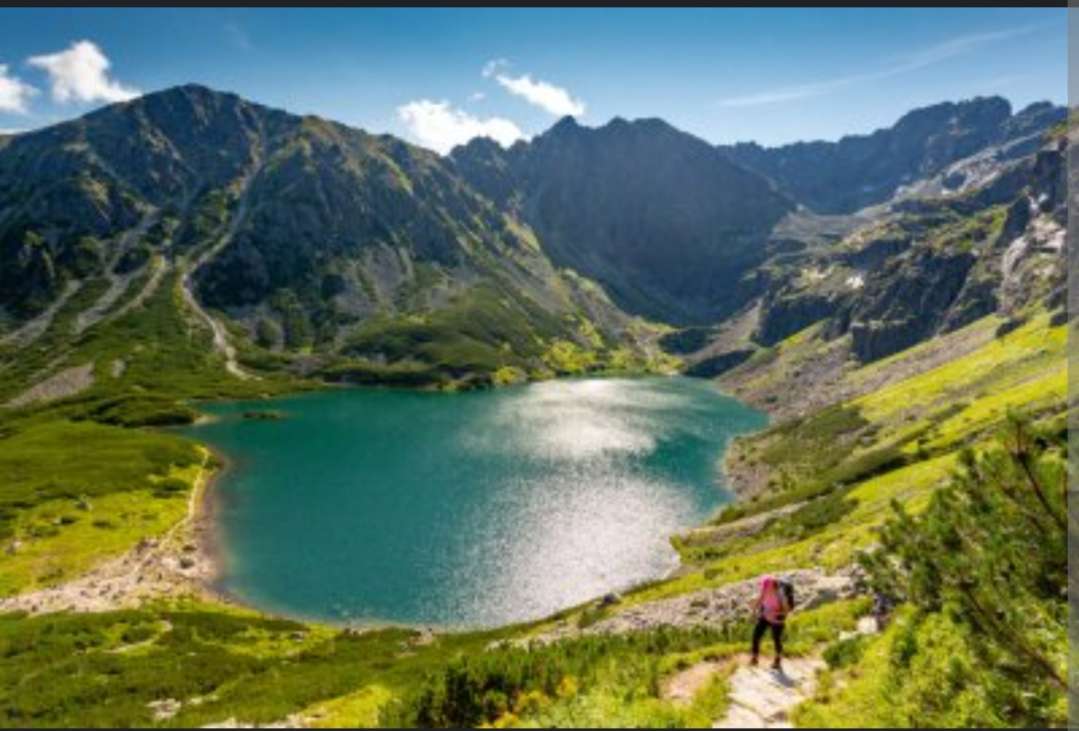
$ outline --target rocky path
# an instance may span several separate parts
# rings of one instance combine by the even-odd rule
[[[573,619],[567,619],[537,636],[524,640],[546,642],[584,634],[616,634],[653,629],[663,626],[682,627],[706,626],[711,627],[727,622],[745,618],[759,585],[759,577],[743,581],[625,607],[612,606],[610,615],[583,629],[579,628]],[[779,573],[797,586],[799,610],[805,610],[829,602],[853,597],[859,590],[858,580],[850,571],[829,575],[816,569],[800,569]]]
[[[725,659],[700,662],[669,677],[662,685],[661,694],[664,699],[680,704],[689,704],[700,691],[720,673],[728,674],[730,704],[725,715],[713,723],[713,728],[791,728],[789,715],[796,706],[812,697],[816,689],[818,672],[827,666],[818,654],[800,658],[784,658],[781,670],[771,669],[772,656],[766,644],[757,667],[750,665],[750,655],[743,653]],[[860,619],[855,630],[841,633],[839,639],[866,634],[874,634],[879,631],[876,620],[868,616]]]
[[[714,721],[713,728],[775,728],[790,727],[789,714],[795,706],[811,697],[815,689],[817,671],[825,667],[825,663],[818,657],[784,659],[782,671],[773,670],[770,665],[771,659],[767,654],[761,657],[760,666],[749,666],[749,654],[740,654],[731,658],[698,663],[668,678],[662,688],[662,697],[677,704],[689,705],[694,697],[720,673],[728,674],[730,704],[725,715]]]
[[[823,660],[815,657],[785,659],[781,671],[772,670],[767,656],[762,656],[760,666],[752,667],[748,665],[748,656],[742,656],[737,659],[740,665],[730,677],[730,706],[726,715],[713,724],[713,728],[790,728],[789,713],[795,706],[811,697],[815,688],[817,671],[826,666]]]
[[[170,263],[163,256],[154,258],[148,266],[152,268],[150,276],[140,292],[131,300],[113,313],[112,318],[116,319],[121,317],[133,310],[143,306],[147,299],[156,292],[163,278],[171,268]]]
[[[228,372],[238,378],[247,380],[251,376],[240,368],[236,359],[235,348],[229,343],[224,325],[203,308],[194,295],[191,286],[191,274],[198,269],[208,256],[203,256],[184,275],[181,281],[181,290],[183,298],[186,304],[212,331],[214,349],[225,357],[225,367]],[[216,254],[223,245],[219,243],[207,255]]]

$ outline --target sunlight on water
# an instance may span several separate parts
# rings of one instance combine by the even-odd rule
[[[730,437],[763,426],[763,417],[696,380],[654,378],[563,380],[469,394],[439,394],[376,390],[310,395],[273,402],[289,417],[279,422],[240,420],[238,413],[265,403],[225,404],[213,408],[223,419],[189,432],[222,448],[236,464],[218,484],[223,544],[228,558],[223,584],[230,591],[259,606],[291,614],[337,620],[486,625],[537,618],[601,594],[664,575],[677,564],[668,535],[703,520],[725,500],[715,467]]]

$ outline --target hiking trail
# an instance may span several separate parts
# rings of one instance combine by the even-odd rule
[[[725,716],[714,723],[713,728],[790,728],[789,713],[797,705],[811,697],[815,688],[817,671],[825,667],[825,662],[817,657],[795,658],[784,658],[781,671],[772,670],[770,657],[762,655],[759,666],[753,667],[748,665],[748,655],[738,656],[738,667],[730,677],[730,706]]]

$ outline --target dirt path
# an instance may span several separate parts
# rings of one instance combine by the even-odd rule
[[[801,658],[785,658],[779,671],[772,669],[770,647],[766,644],[762,649],[759,665],[751,667],[749,654],[743,653],[725,659],[700,662],[667,678],[661,688],[661,697],[679,704],[690,704],[694,698],[717,674],[724,673],[728,675],[730,705],[725,715],[714,722],[713,728],[785,728],[791,726],[789,716],[794,707],[812,697],[816,688],[818,672],[826,667],[825,661],[817,654]],[[860,619],[855,630],[840,633],[839,638],[876,634],[879,630],[876,620],[868,616]]]
[[[237,363],[235,348],[229,343],[224,325],[206,311],[198,302],[191,288],[191,275],[207,260],[218,252],[228,240],[223,239],[223,243],[219,243],[196,262],[183,276],[181,282],[181,293],[186,304],[212,331],[214,349],[225,357],[225,366],[227,371],[238,378],[246,380],[252,376],[241,369]]]
[[[825,667],[824,661],[817,657],[784,659],[781,671],[771,669],[769,660],[765,655],[761,659],[761,666],[749,667],[748,656],[739,656],[737,661],[741,664],[730,677],[730,706],[726,715],[713,724],[713,728],[790,728],[789,713],[795,706],[811,697],[815,688],[817,671]]]
[[[261,166],[260,158],[256,158],[252,169],[245,175],[240,184],[240,192],[236,210],[230,221],[226,231],[216,243],[196,259],[186,270],[181,278],[181,291],[185,302],[192,311],[209,326],[213,334],[214,348],[225,357],[227,371],[236,377],[244,380],[258,377],[244,371],[237,363],[235,349],[229,342],[227,332],[223,324],[207,312],[196,299],[192,287],[192,278],[198,270],[216,256],[231,242],[241,223],[245,220],[247,213],[247,193],[251,183]]]
[[[762,656],[758,667],[749,666],[749,654],[741,654],[722,660],[701,662],[671,676],[663,683],[661,694],[664,699],[685,706],[719,674],[728,674],[730,704],[725,716],[714,721],[713,728],[774,728],[789,727],[789,713],[795,706],[811,697],[815,688],[817,671],[826,666],[819,657],[785,659],[781,671],[772,670],[770,656]]]
[[[726,668],[730,667],[733,661],[707,661],[699,663],[673,675],[662,684],[661,691],[661,698],[682,705],[688,705],[693,699],[712,679],[715,675]]]
[[[135,607],[148,599],[189,594],[206,594],[215,569],[204,540],[199,537],[208,528],[204,523],[201,505],[210,477],[208,466],[210,456],[208,451],[204,456],[203,465],[190,496],[186,516],[159,538],[145,538],[135,547],[118,557],[107,561],[80,577],[60,585],[0,599],[0,612],[23,611],[33,614],[61,611],[98,612]]]

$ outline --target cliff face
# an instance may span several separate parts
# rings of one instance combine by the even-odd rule
[[[1045,300],[1051,307],[1059,303],[1064,282],[1064,147],[1062,141],[1051,139],[983,186],[956,195],[897,201],[874,223],[861,228],[834,246],[812,249],[797,256],[769,262],[770,282],[761,301],[760,318],[754,337],[762,345],[772,345],[815,322],[825,320],[824,332],[833,338],[850,332],[854,356],[865,362],[888,356],[935,335],[950,332],[995,311],[1009,317],[1034,301]]]
[[[584,128],[568,117],[532,141],[503,150],[489,141],[476,140],[450,153],[457,169],[472,185],[500,203],[510,206],[535,230],[555,264],[570,267],[602,283],[624,308],[671,322],[709,322],[731,314],[754,293],[750,284],[741,280],[765,259],[764,245],[770,230],[794,205],[759,176],[733,164],[704,142],[655,119],[628,121],[616,119],[601,128]]]

